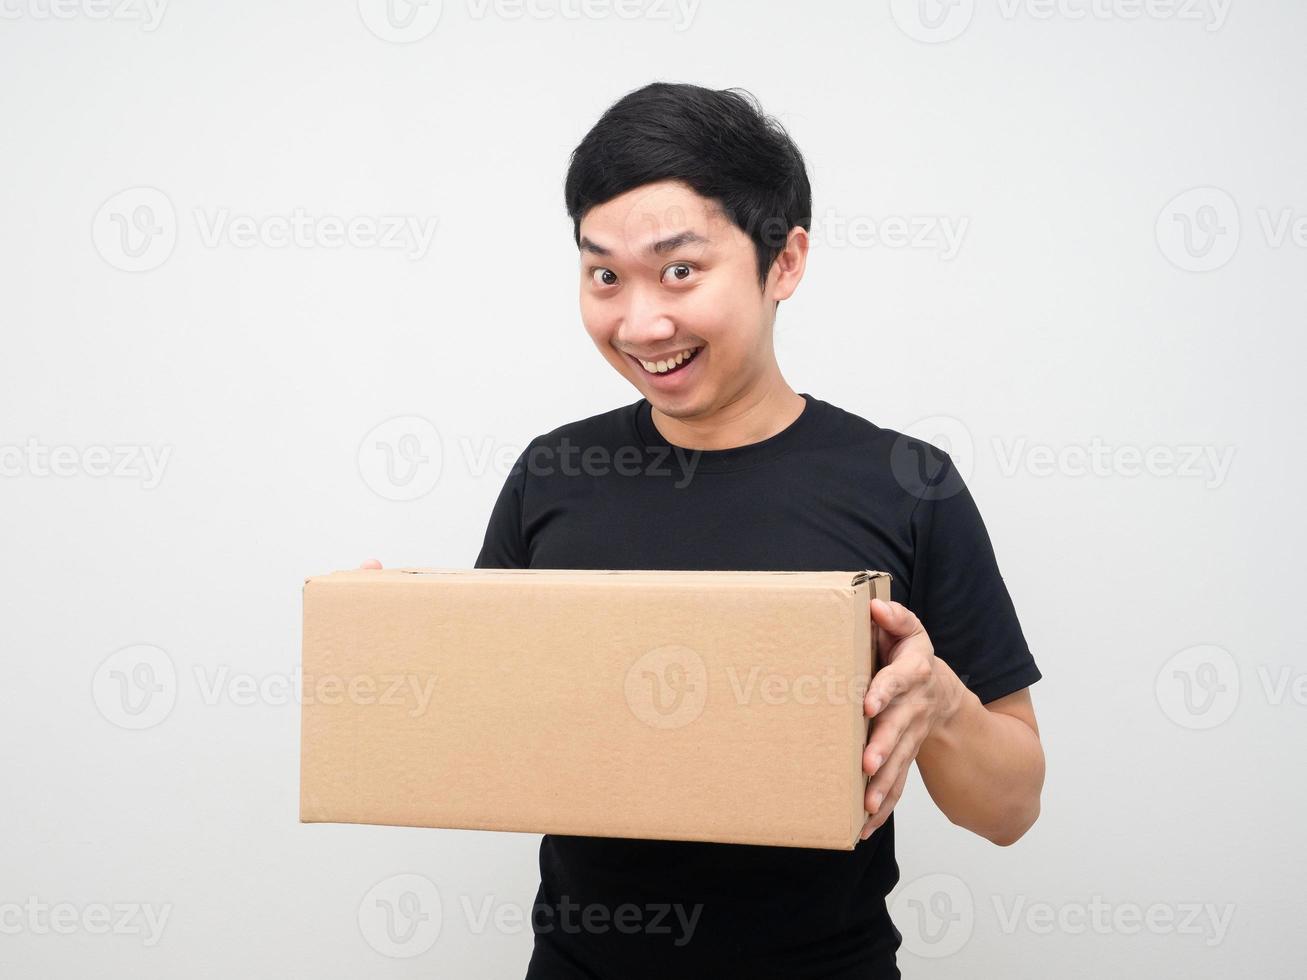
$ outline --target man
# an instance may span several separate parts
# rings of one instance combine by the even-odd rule
[[[892,574],[892,603],[872,601],[869,614],[882,631],[881,665],[864,699],[872,730],[863,758],[869,781],[863,837],[853,851],[546,835],[542,840],[529,978],[896,978],[899,941],[884,899],[898,879],[892,815],[914,759],[932,800],[956,824],[1003,846],[1019,839],[1038,816],[1045,766],[1028,687],[1041,676],[1025,641],[977,507],[946,453],[791,388],[779,372],[771,337],[779,303],[794,294],[805,269],[811,220],[810,189],[801,155],[781,127],[735,91],[656,83],[626,95],[607,111],[573,153],[564,191],[580,255],[580,308],[585,328],[605,359],[641,393],[639,401],[538,435],[520,456],[494,506],[476,567],[652,569],[885,570]],[[672,909],[658,925],[648,916],[634,929],[613,928],[617,909]],[[603,928],[561,928],[587,906],[605,909]]]

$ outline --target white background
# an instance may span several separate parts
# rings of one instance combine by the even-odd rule
[[[298,705],[284,685],[297,671],[302,578],[377,556],[389,565],[471,566],[508,463],[533,435],[639,397],[597,354],[579,323],[575,250],[561,192],[568,154],[611,101],[653,79],[748,88],[787,126],[809,162],[816,226],[806,280],[779,314],[777,353],[788,383],[884,426],[932,438],[964,464],[1044,679],[1032,689],[1049,764],[1041,821],[1007,850],[948,824],[914,777],[895,814],[902,881],[893,898],[905,977],[1294,976],[1303,915],[1303,720],[1301,371],[1307,262],[1306,12],[1298,2],[833,3],[806,5],[719,0],[635,6],[454,2],[412,10],[363,2],[134,5],[0,0],[0,324],[3,682],[0,686],[0,973],[36,977],[511,977],[523,974],[532,940],[524,919],[537,885],[537,836],[297,824]],[[375,885],[392,895],[414,883],[439,925],[391,957],[359,912]],[[332,227],[391,216],[435,231],[427,245],[330,244]],[[115,683],[151,684],[150,715],[124,715]],[[300,210],[318,235],[278,247],[278,222]],[[924,231],[907,245],[893,237],[897,220]],[[958,249],[944,249],[944,228],[966,228]]]

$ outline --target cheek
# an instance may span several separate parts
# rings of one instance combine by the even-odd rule
[[[616,336],[616,320],[598,304],[593,304],[588,308],[583,302],[581,312],[584,329],[601,355],[618,369],[625,366],[625,357],[612,346]]]
[[[597,344],[606,342],[611,338],[613,330],[611,317],[607,316],[602,305],[584,296],[580,300],[580,312],[583,325],[587,333]]]
[[[686,333],[713,346],[723,358],[730,352],[741,348],[741,333],[733,319],[738,316],[727,297],[701,290],[681,311],[681,319]]]

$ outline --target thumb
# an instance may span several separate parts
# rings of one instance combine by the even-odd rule
[[[874,623],[895,639],[901,639],[921,631],[922,627],[916,615],[905,606],[896,601],[885,601],[877,598],[871,600],[871,615]]]

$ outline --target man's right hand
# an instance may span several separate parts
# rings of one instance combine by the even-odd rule
[[[377,559],[367,559],[360,565],[360,569],[374,569],[378,570],[382,569],[382,565]]]

